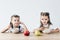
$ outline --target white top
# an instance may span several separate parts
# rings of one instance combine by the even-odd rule
[[[43,33],[50,33],[51,31],[52,30],[58,28],[60,29],[58,26],[54,25],[52,25],[48,26],[48,24],[46,25],[42,25],[46,28],[43,30]]]
[[[52,25],[48,26],[48,23],[47,25],[43,25],[44,27],[49,29],[54,29],[59,28],[60,30],[60,27],[56,25]],[[50,28],[48,28],[48,27],[49,27]]]
[[[6,32],[12,32],[16,31],[19,32],[19,31],[23,32],[24,29],[20,26],[20,30],[19,28],[11,28]],[[16,29],[16,30],[15,31],[15,29]]]

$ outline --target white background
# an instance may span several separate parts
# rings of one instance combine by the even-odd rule
[[[5,27],[9,24],[11,15],[15,14],[20,15],[21,19],[21,21],[25,23],[27,27],[30,31],[34,31],[32,30],[36,28],[39,27],[40,23],[39,24],[40,20],[40,12],[45,11],[49,12],[50,14],[51,20],[53,24],[60,25],[60,0],[0,0],[0,30]]]

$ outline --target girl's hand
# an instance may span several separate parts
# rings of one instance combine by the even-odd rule
[[[10,29],[10,25],[7,26],[3,29],[2,29],[1,33],[3,33]]]
[[[40,27],[39,30],[43,31],[44,29],[44,27]]]
[[[26,26],[23,22],[20,22],[20,24],[22,24],[24,28],[24,31],[28,30]]]

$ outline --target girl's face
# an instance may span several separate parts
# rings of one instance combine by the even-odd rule
[[[16,17],[12,17],[12,20],[11,21],[14,27],[15,25],[15,27],[18,26],[19,26],[20,22],[20,18]]]
[[[48,16],[41,16],[40,20],[44,26],[45,25],[47,24],[49,20]]]

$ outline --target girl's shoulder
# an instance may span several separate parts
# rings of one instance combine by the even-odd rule
[[[54,29],[58,28],[58,25],[54,24],[52,25],[50,25],[50,29]]]

